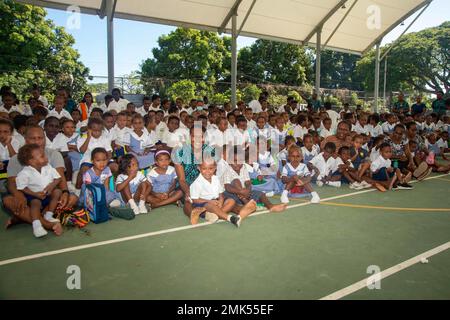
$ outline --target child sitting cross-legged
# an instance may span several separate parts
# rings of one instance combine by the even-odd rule
[[[304,188],[307,191],[312,195],[311,203],[319,203],[320,199],[319,195],[313,189],[311,185],[311,174],[306,164],[302,163],[303,156],[299,147],[294,146],[289,149],[288,158],[289,162],[283,167],[282,172],[282,181],[285,185],[285,189],[282,194],[281,199],[281,203],[289,203],[289,194],[294,195]]]
[[[336,146],[333,142],[329,142],[325,144],[323,152],[319,154],[310,160],[308,167],[310,170],[314,170],[314,174],[313,179],[315,179],[318,186],[321,187],[325,184],[330,186],[337,187],[341,187],[341,177],[339,173],[333,172],[336,160],[335,158]]]
[[[372,178],[375,182],[375,187],[380,191],[385,192],[386,190],[399,189],[409,190],[414,188],[408,184],[411,177],[402,175],[400,169],[392,167],[392,163],[391,159],[392,155],[392,149],[389,143],[384,143],[379,146],[380,156],[372,162],[370,169],[372,173]]]
[[[351,160],[351,150],[348,146],[344,146],[339,149],[338,153],[339,155],[336,160],[334,170],[338,171],[341,176],[341,183],[348,183],[351,190],[352,189],[360,190],[362,189],[371,188],[372,186],[371,181],[367,176],[359,177],[358,171],[355,167]]]
[[[215,175],[216,169],[216,164],[213,158],[205,158],[199,166],[200,175],[198,177],[190,186],[190,197],[195,208],[205,208],[207,212],[210,212],[215,214],[221,219],[229,222],[233,224],[239,228],[241,217],[229,214],[232,210],[235,204],[235,200],[228,198],[227,200],[224,195],[224,189],[220,182],[219,178]],[[193,222],[191,216],[191,223],[196,224],[200,215],[198,213]]]
[[[173,166],[170,166],[171,160],[169,151],[165,150],[160,150],[155,153],[155,166],[147,175],[147,179],[150,184],[150,191],[147,197],[147,202],[150,203],[151,207],[155,208],[171,204],[176,204],[183,196],[182,190],[176,190],[177,179],[177,175]]]
[[[19,148],[18,158],[19,162],[24,166],[23,170],[17,175],[16,179],[17,189],[22,191],[25,195],[30,208],[30,213],[32,218],[33,234],[37,237],[47,236],[47,232],[44,227],[51,228],[57,236],[63,233],[59,220],[52,217],[62,194],[62,191],[56,188],[62,178],[57,171],[48,163],[48,159],[43,149],[35,144],[29,144]],[[43,226],[41,209],[45,212],[43,217],[45,221]]]
[[[136,216],[141,213],[148,213],[145,203],[149,192],[149,184],[145,176],[139,171],[137,158],[132,154],[127,154],[120,159],[119,166],[119,174],[116,180],[116,191],[120,193],[123,201],[129,205]],[[135,203],[138,202],[138,205]]]
[[[240,215],[241,219],[243,219],[256,210],[256,206],[258,202],[263,204],[270,212],[281,212],[285,210],[287,206],[284,204],[272,204],[264,193],[260,191],[253,190],[251,181],[247,167],[242,164],[244,164],[245,156],[242,150],[235,147],[230,152],[228,156],[230,166],[232,170],[227,170],[222,177],[222,181],[226,191],[224,196],[234,199],[236,203],[233,209],[234,212]]]

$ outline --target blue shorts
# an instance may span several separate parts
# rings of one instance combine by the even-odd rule
[[[395,173],[396,172],[387,173],[387,169],[384,167],[377,172],[378,173],[373,173],[372,178],[373,180],[380,181],[386,181],[393,177]]]
[[[48,196],[45,198],[43,200],[33,196],[26,194],[27,204],[30,205],[31,201],[35,199],[41,201],[41,209],[47,207],[49,204],[51,200],[51,198],[52,197]]]

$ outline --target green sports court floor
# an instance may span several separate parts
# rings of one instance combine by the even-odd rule
[[[426,181],[414,184],[415,190],[381,193],[374,191],[357,191],[344,187],[340,189],[325,187],[318,190],[323,202],[319,205],[312,205],[300,200],[292,201],[288,210],[281,214],[258,213],[244,221],[239,230],[229,223],[203,224],[192,227],[179,209],[174,206],[155,210],[130,221],[115,219],[103,224],[86,226],[89,233],[69,229],[61,238],[50,234],[42,239],[34,239],[29,225],[19,225],[7,230],[0,230],[0,299],[318,299],[326,297],[344,299],[450,299],[450,175],[433,175]],[[369,266],[376,266],[389,276],[381,276],[380,289],[369,290],[366,286]],[[68,290],[66,283],[71,275],[66,272],[70,265],[80,266],[81,274],[81,290]],[[7,215],[0,212],[0,223],[5,223]],[[421,263],[420,258],[427,258],[429,263]]]

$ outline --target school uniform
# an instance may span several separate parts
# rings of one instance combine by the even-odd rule
[[[436,124],[432,122],[429,124],[428,124],[425,122],[424,121],[422,128],[423,126],[423,131],[425,131],[427,133],[431,133],[435,131],[436,131]]]
[[[335,162],[333,164],[331,169],[332,175],[341,175],[341,182],[343,183],[350,184],[350,181],[344,176],[339,172],[339,166],[345,164],[341,157],[337,157]],[[347,164],[348,164],[350,168],[355,168],[354,164],[352,162],[348,161]]]
[[[227,143],[226,136],[226,131],[224,132],[220,131],[217,127],[212,127],[206,131],[205,136],[205,143],[209,145],[214,147],[215,146],[221,147]]]
[[[358,122],[355,127],[355,131],[359,134],[371,135],[371,127],[368,125],[363,126]]]
[[[335,165],[335,161],[337,161],[332,157],[330,156],[328,160],[325,160],[323,156],[323,152],[322,152],[309,161],[311,162],[310,163],[319,170],[319,174],[316,180],[320,180],[325,177],[331,174],[333,169]]]
[[[191,185],[190,188],[190,198],[193,200],[203,199],[206,200],[215,200],[219,199],[220,194],[224,193],[224,188],[220,181],[218,177],[214,175],[211,178],[211,182],[205,179],[201,173]],[[195,204],[194,202],[193,207],[202,207],[207,204]]]
[[[247,122],[247,129],[253,129],[257,128],[256,122],[254,120],[250,119],[250,120],[246,118]]]
[[[354,147],[353,147],[351,148],[350,149],[350,153],[351,157],[355,156],[356,154],[356,159],[352,162],[354,166],[354,168],[359,169],[360,165],[368,160],[368,151],[363,148],[361,148],[357,153]]]
[[[130,193],[131,193],[133,197],[137,190],[140,184],[146,181],[147,181],[147,179],[142,172],[138,171],[135,178],[134,178],[130,181],[128,185],[130,189]],[[122,183],[127,180],[129,176],[125,174],[120,174],[117,176],[116,183],[115,181],[116,186]]]
[[[303,127],[299,125],[298,125],[294,127],[293,133],[293,137],[297,139],[300,138],[302,141],[304,136],[304,135],[308,133],[308,129]]]
[[[221,158],[221,159],[217,161],[216,175],[221,181],[222,177],[227,170],[232,170],[232,169],[228,163],[228,162]]]
[[[392,172],[388,174],[386,169],[391,167],[392,163],[390,159],[386,159],[381,155],[379,155],[371,164],[370,169],[372,173],[372,179],[379,181],[386,181],[396,173]]]
[[[370,128],[369,130],[371,137],[375,138],[381,135],[383,135],[383,130],[382,126],[378,125],[375,126],[371,125],[366,125]]]
[[[124,110],[126,110],[126,108],[129,102],[127,99],[124,99],[120,98],[117,102],[114,98],[112,101],[111,100],[107,108],[107,111],[115,110],[118,113]]]
[[[70,120],[73,120],[72,116],[70,114],[67,110],[63,109],[59,112],[55,109],[53,109],[48,113],[47,118],[51,117],[55,117],[58,119],[66,118]]]
[[[52,143],[53,149],[54,149],[61,152],[67,152],[69,151],[68,144],[75,145],[77,140],[79,136],[76,132],[71,137],[67,137],[64,133],[59,133],[54,139]]]
[[[389,122],[384,122],[382,125],[382,129],[384,134],[389,134],[393,133],[394,129],[396,125],[396,123],[392,124],[388,123]]]
[[[246,146],[251,141],[250,136],[248,131],[242,131],[239,129],[227,129],[225,134],[226,138],[227,144],[231,144],[235,146]]]
[[[161,142],[165,144],[170,148],[180,147],[184,144],[183,143],[181,139],[182,136],[178,134],[179,133],[175,130],[174,132],[169,132],[171,131],[167,130],[162,138]]]
[[[86,184],[99,184],[104,185],[107,180],[112,177],[112,173],[108,165],[98,176],[92,168],[85,172],[83,176],[83,183],[80,194],[79,204],[84,204],[84,196],[86,192]],[[106,188],[105,193],[106,204],[108,204],[115,200],[119,200],[123,206],[124,203],[122,199],[119,194]]]
[[[23,190],[26,188],[30,189],[33,192],[41,192],[50,184],[56,179],[58,179],[61,177],[57,171],[49,164],[41,168],[40,172],[32,166],[25,166],[19,173],[16,178],[16,184],[17,190]],[[42,208],[48,205],[50,201],[50,196],[48,196],[44,199],[38,199],[42,201]],[[30,195],[26,195],[28,202],[36,198]]]
[[[152,192],[157,193],[168,193],[173,183],[177,178],[177,175],[174,167],[170,166],[169,165],[165,173],[166,174],[159,174],[154,167],[147,175],[147,179],[150,183],[152,187]]]
[[[147,111],[144,106],[137,108],[136,111],[138,113],[143,116],[143,117],[147,115],[150,110],[150,107]]]
[[[238,173],[233,169],[227,170],[223,175],[221,181],[223,185],[230,184],[235,180],[239,180],[243,188],[245,188],[245,184],[247,181],[251,181],[251,179],[248,171],[247,166],[243,165],[239,173]],[[230,198],[235,201],[237,205],[242,205],[244,204],[240,198],[236,194],[225,191],[224,194],[225,198]],[[254,190],[252,185],[252,189],[250,194],[249,199],[254,200],[258,203],[264,192]]]
[[[301,147],[301,151],[303,156],[303,163],[306,164],[307,164],[315,157],[320,153],[320,147],[318,147],[315,145],[314,144],[311,151],[309,151],[305,146]]]
[[[273,192],[275,194],[281,194],[283,187],[282,183],[275,178],[269,176],[265,176],[262,181],[258,180],[257,178],[262,175],[261,168],[257,162],[252,165],[245,163],[242,165],[245,166],[247,170],[252,183],[252,190],[261,192],[265,193],[269,193]]]
[[[47,99],[43,96],[41,94],[37,100],[41,102],[42,102],[43,106],[46,108],[47,108],[49,104]]]
[[[91,137],[89,142],[88,147],[84,153],[80,161],[81,165],[85,163],[91,164],[91,152],[96,148],[103,148],[108,152],[112,152],[111,144],[111,140],[103,135],[98,138]],[[85,142],[87,138],[88,137],[82,137],[80,136],[77,140],[77,147],[79,151],[81,147]]]
[[[334,134],[331,129],[330,127],[330,130],[329,130],[325,128],[322,128],[320,131],[320,137],[325,139],[326,138],[333,135]]]
[[[166,131],[168,131],[168,128],[165,122],[161,121],[156,127],[155,129],[157,141],[162,141],[163,138]]]
[[[150,133],[146,130],[143,130],[143,132],[140,136],[133,130],[128,133],[125,137],[124,144],[128,146],[132,149],[131,153],[135,155],[138,161],[140,169],[144,169],[154,164],[154,154],[155,153],[151,152],[145,155],[138,155],[143,153],[145,149],[154,146],[156,142],[155,132]]]
[[[9,161],[9,160],[11,156],[7,147],[1,143],[0,144],[0,161]],[[11,144],[13,148],[17,155],[19,148],[24,145],[18,139],[13,136],[11,140]]]
[[[281,131],[277,128],[274,128],[271,133],[271,140],[273,145],[284,145],[285,143],[285,139],[287,135],[287,131],[285,130]]]

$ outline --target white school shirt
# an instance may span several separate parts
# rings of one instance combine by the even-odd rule
[[[262,112],[262,107],[259,101],[257,100],[252,100],[249,104],[249,108],[251,108],[253,112],[254,113],[258,113]]]
[[[395,122],[394,124],[389,124],[388,122],[384,122],[382,125],[382,129],[385,134],[389,134],[393,132],[395,126],[396,126]]]
[[[52,147],[56,150],[62,152],[68,152],[69,150],[68,146],[69,142],[72,145],[76,145],[78,134],[74,133],[71,137],[67,137],[64,133],[59,133],[54,139],[52,143]]]
[[[143,149],[154,146],[155,145],[157,141],[155,132],[153,130],[150,134],[147,130],[143,130],[143,135],[139,136],[133,131],[135,130],[130,130],[124,137],[124,144],[128,146],[130,145],[130,137],[132,137],[140,142],[140,148]]]
[[[423,126],[424,122],[420,122],[416,121],[415,124],[416,122],[416,126],[418,131],[422,131],[423,130]]]
[[[332,166],[331,171],[333,173],[339,170],[339,166],[345,164],[341,158],[342,157],[337,157],[334,162]],[[354,168],[353,163],[352,164],[349,160],[350,164],[348,165],[352,168]]]
[[[378,150],[374,147],[375,148],[372,148],[370,155],[370,161],[373,162],[380,156],[380,151]]]
[[[258,162],[262,162],[267,163],[271,166],[269,167],[263,167],[259,166],[261,171],[262,176],[263,175],[272,175],[276,173],[277,171],[277,167],[276,169],[277,164],[271,153],[272,152],[267,151],[263,153],[258,153]]]
[[[45,134],[46,142],[45,147],[51,149],[55,150],[54,143],[56,136],[55,137],[52,142],[47,136],[45,132]]]
[[[25,140],[23,136],[15,129],[14,129],[13,133],[13,137],[20,143],[20,147],[21,146],[25,145]]]
[[[293,137],[297,139],[297,138],[301,138],[299,139],[303,140],[304,135],[308,133],[308,129],[303,127],[299,125],[296,125],[294,128],[293,133]]]
[[[332,121],[331,129],[334,130],[337,128],[340,116],[336,111],[332,110],[328,110],[326,111],[329,117]]]
[[[371,126],[370,126],[366,124],[364,127],[358,122],[355,127],[355,131],[359,134],[363,134],[370,135],[371,133]]]
[[[431,132],[437,131],[436,130],[436,124],[432,122],[429,124],[428,124],[425,122],[424,122],[422,127],[424,131]]]
[[[155,129],[157,140],[158,140],[162,141],[165,133],[168,129],[168,128],[165,122],[161,121],[156,127]]]
[[[255,121],[251,119],[252,120],[248,120],[246,117],[247,123],[247,129],[253,129],[257,128],[256,122]]]
[[[372,173],[374,173],[381,169],[382,168],[387,168],[391,167],[391,160],[389,159],[385,159],[381,156],[383,155],[379,155],[371,164],[370,168]]]
[[[307,177],[311,174],[306,164],[302,163],[301,163],[296,167],[298,168],[294,168],[291,163],[288,163],[283,167],[281,176],[283,177],[287,177],[288,175],[288,168],[292,171],[296,173],[297,176],[302,177]]]
[[[7,160],[9,160],[11,156],[7,147],[0,143],[0,161]],[[13,136],[11,142],[11,144],[17,155],[19,148],[24,145],[18,139]]]
[[[107,111],[115,110],[118,114],[121,111],[126,110],[126,108],[129,102],[127,99],[123,99],[121,98],[117,101],[114,99],[110,102],[107,108]]]
[[[28,106],[22,107],[24,106],[18,105],[14,105],[10,108],[9,112],[4,106],[5,105],[1,105],[0,108],[0,112],[10,113],[13,112],[17,112],[23,115],[32,115],[31,108]]]
[[[231,144],[235,146],[243,146],[250,142],[250,136],[247,130],[243,131],[243,132],[239,129],[227,129],[225,132],[225,137],[227,144]]]
[[[169,132],[171,131],[167,130],[162,138],[161,142],[165,144],[170,148],[181,147],[183,146],[182,136],[179,131],[175,130],[174,132]]]
[[[129,182],[130,191],[131,190],[136,190],[143,181],[144,183],[147,179],[141,171],[138,171],[136,177]],[[124,181],[128,179],[128,175],[124,174],[119,174],[116,180],[116,186],[119,184],[123,183]]]
[[[220,195],[224,192],[224,188],[220,182],[219,178],[217,176],[213,175],[210,182],[205,179],[201,173],[196,180],[191,184],[190,189],[190,197],[194,200],[199,199],[210,200],[214,200],[218,199]]]
[[[49,164],[41,168],[41,172],[30,166],[25,166],[19,173],[16,178],[16,185],[18,190],[23,190],[28,187],[31,191],[36,192],[41,192],[50,184],[56,179],[59,179],[60,177],[59,173]]]
[[[278,128],[274,128],[271,133],[271,137],[272,145],[274,144],[278,145],[279,143],[283,144],[285,143],[285,139],[287,135],[287,130],[280,131]]]
[[[381,126],[377,124],[375,127],[372,125],[368,125],[370,129],[370,132],[371,136],[375,138],[381,135],[383,135],[383,130],[382,126]]]
[[[301,151],[304,158],[307,157],[316,157],[320,152],[320,147],[316,146],[318,145],[313,145],[311,151],[308,150],[305,146],[301,147]]]
[[[331,157],[326,161],[323,156],[323,153],[320,153],[309,162],[319,170],[319,177],[323,177],[328,176],[331,172],[335,165],[335,161],[336,161],[333,157],[329,156]]]
[[[243,187],[245,187],[245,183],[250,180],[249,171],[248,173],[247,166],[243,165],[238,175],[234,169],[231,168],[224,173],[221,180],[223,185],[230,184],[235,180],[238,179],[241,183]]]
[[[74,120],[73,119],[68,111],[64,109],[63,108],[59,114],[56,110],[55,108],[48,113],[47,118],[50,117],[55,117],[59,119],[64,118],[66,118],[70,120]]]
[[[324,139],[328,137],[333,135],[333,132],[330,130],[326,130],[328,129],[325,128],[321,129],[320,133],[320,137],[324,138]]]
[[[146,115],[147,115],[150,110],[150,106],[148,110],[149,111],[146,111],[144,106],[142,106],[138,108],[137,107],[136,112],[140,114],[144,117]]]
[[[216,175],[221,181],[223,175],[224,175],[227,170],[232,170],[232,169],[228,163],[228,162],[223,159],[221,159],[217,162]]]
[[[112,152],[111,144],[111,140],[103,135],[98,138],[91,137],[90,141],[89,142],[88,147],[82,158],[80,162],[80,164],[85,163],[91,163],[91,153],[95,148],[99,148],[100,147],[106,149],[107,152]],[[88,137],[79,137],[77,141],[77,147],[79,151],[82,145],[83,145],[87,138]]]
[[[226,144],[226,132],[227,131],[223,132],[217,128],[211,128],[207,130],[205,134],[205,143],[208,145],[213,146],[211,147],[217,146],[221,147]]]
[[[110,134],[111,132],[111,141],[114,141],[116,145],[121,146],[123,147],[125,144],[126,138],[125,140],[126,135],[130,133],[132,130],[129,128],[125,126],[125,127],[121,129],[116,125],[111,129]]]
[[[46,108],[47,108],[49,103],[48,104],[48,100],[43,96],[41,94],[37,100],[42,102],[43,106]]]

